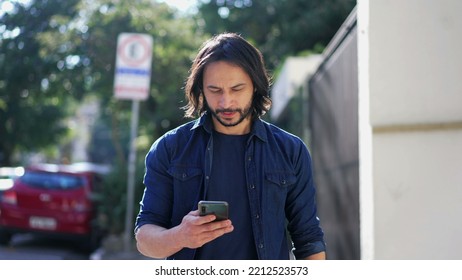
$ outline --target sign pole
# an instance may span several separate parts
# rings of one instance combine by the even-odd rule
[[[132,228],[133,228],[133,207],[135,183],[136,159],[136,139],[138,127],[139,107],[139,100],[133,100],[132,103],[131,129],[130,132],[130,141],[128,163],[127,190],[127,205],[125,221],[124,247],[125,251],[131,250],[131,238],[133,234]]]

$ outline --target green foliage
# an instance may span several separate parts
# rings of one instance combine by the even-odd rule
[[[71,101],[67,98],[75,92],[75,88],[70,84],[61,85],[58,91],[51,92],[56,64],[59,59],[59,54],[52,57],[43,57],[40,53],[41,46],[37,35],[49,31],[54,28],[50,23],[51,18],[58,15],[62,18],[72,17],[76,12],[74,8],[76,0],[50,0],[48,1],[33,1],[30,6],[26,7],[16,4],[16,12],[4,14],[1,18],[0,29],[0,60],[0,165],[11,165],[14,152],[19,150],[29,151],[56,145],[67,132],[66,126],[63,120],[67,114],[66,106]]]
[[[270,69],[276,68],[287,56],[296,55],[303,51],[308,50],[323,51],[318,46],[326,46],[353,8],[356,2],[355,0],[261,0],[213,0],[203,1],[200,6],[198,17],[204,20],[204,30],[211,34],[227,31],[240,33],[253,41],[262,52]]]

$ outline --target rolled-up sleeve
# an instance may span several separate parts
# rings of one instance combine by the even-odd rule
[[[146,165],[144,180],[145,189],[140,204],[140,210],[137,217],[135,225],[135,230],[145,224],[155,224],[166,228],[170,227],[170,223],[172,210],[172,199],[173,195],[172,186],[172,178],[168,171],[169,161],[168,150],[165,138],[159,138],[152,146],[145,159],[145,167]]]
[[[286,210],[286,214],[288,219],[288,229],[291,235],[291,238],[294,244],[294,254],[297,259],[301,259],[326,250],[326,245],[324,239],[324,234],[320,226],[320,222],[317,215],[316,198],[316,194],[312,171],[311,158],[308,150],[304,144],[300,144],[298,154],[294,159],[297,182],[293,188],[288,192],[288,201]]]

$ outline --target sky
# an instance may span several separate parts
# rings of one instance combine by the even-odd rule
[[[179,10],[183,12],[185,12],[192,8],[197,4],[195,3],[199,0],[159,0],[159,2],[164,2],[170,5],[171,6],[175,7]]]

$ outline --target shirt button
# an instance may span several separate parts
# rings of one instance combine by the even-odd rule
[[[209,180],[209,176],[204,177],[207,179],[205,180]]]
[[[257,219],[261,218],[260,217],[259,214],[256,214],[255,217]]]
[[[182,178],[186,178],[187,177],[186,173],[183,173],[182,176]]]
[[[261,243],[258,245],[259,249],[263,249],[264,247],[265,246]]]
[[[251,189],[255,189],[255,185],[252,184],[248,187]]]
[[[251,161],[252,159],[252,157],[250,155],[248,158],[248,161]]]

